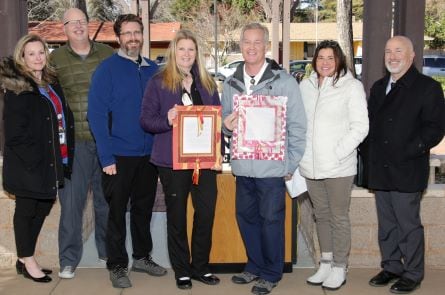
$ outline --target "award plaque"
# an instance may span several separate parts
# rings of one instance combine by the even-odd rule
[[[173,170],[193,169],[195,170],[206,169],[221,170],[221,163],[222,159],[221,152],[221,106],[197,105],[199,106],[176,106],[177,112],[177,116],[173,122]]]
[[[235,95],[233,99],[234,107],[234,112],[238,112],[238,123],[232,133],[231,152],[232,159],[280,160],[284,162],[286,131],[286,123],[287,97],[283,96],[249,95]]]

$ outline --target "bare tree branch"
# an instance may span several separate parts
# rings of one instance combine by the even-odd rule
[[[272,18],[272,1],[274,0],[259,0],[260,3],[263,9],[265,15],[266,21],[266,22],[270,22]]]
[[[290,14],[291,19],[292,21],[292,17],[293,17],[300,2],[300,0],[295,0],[291,3]]]

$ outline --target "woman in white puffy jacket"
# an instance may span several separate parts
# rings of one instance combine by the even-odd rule
[[[345,56],[337,42],[328,40],[321,42],[316,49],[312,65],[315,71],[309,78],[302,81],[300,87],[307,118],[307,143],[305,153],[300,163],[300,172],[306,179],[309,194],[314,208],[317,230],[321,252],[320,266],[316,273],[307,279],[307,283],[314,285],[320,285],[324,288],[332,290],[339,289],[346,281],[346,274],[351,241],[351,233],[349,217],[349,212],[351,193],[354,177],[357,172],[357,147],[367,135],[369,126],[366,97],[362,84],[347,69]]]

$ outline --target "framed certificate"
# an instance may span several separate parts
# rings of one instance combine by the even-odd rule
[[[234,130],[232,135],[231,150],[232,159],[278,160],[283,161],[284,157],[286,133],[286,123],[287,97],[283,96],[247,95],[235,95],[233,99],[234,107],[234,112],[238,112],[238,123]]]
[[[200,105],[198,106],[176,106],[178,115],[173,122],[173,170],[194,169],[208,169],[221,170],[221,106],[214,106]]]

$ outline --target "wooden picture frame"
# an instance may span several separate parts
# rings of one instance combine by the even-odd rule
[[[173,170],[196,169],[206,169],[221,170],[222,155],[221,154],[221,106],[197,105],[199,106],[176,106],[177,112],[177,116],[173,121]]]

